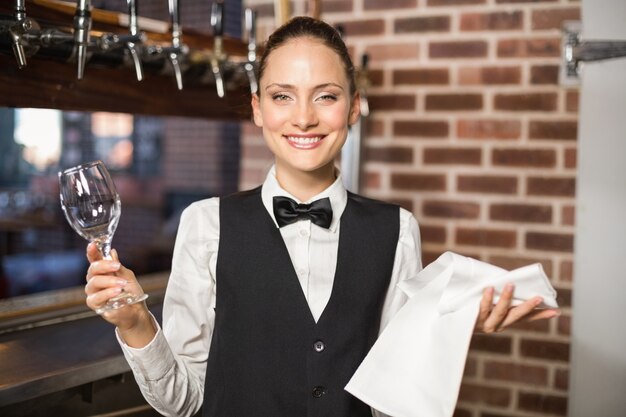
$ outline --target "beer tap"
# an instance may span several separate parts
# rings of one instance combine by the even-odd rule
[[[24,68],[27,64],[27,55],[31,55],[36,51],[36,47],[30,48],[31,50],[27,51],[25,46],[30,46],[27,42],[27,38],[31,30],[39,27],[35,21],[26,16],[25,0],[16,0],[15,3],[14,14],[15,20],[9,23],[6,27],[10,37],[13,51],[17,62],[18,68]]]
[[[245,30],[247,35],[248,45],[247,61],[244,66],[249,82],[251,94],[255,94],[258,90],[258,84],[255,71],[256,63],[256,11],[249,9],[245,9]]]
[[[224,81],[223,81],[221,65],[225,58],[223,51],[223,29],[224,7],[222,0],[215,0],[213,4],[212,4],[210,21],[214,37],[214,43],[213,52],[210,59],[211,67],[215,80],[217,93],[220,98],[225,97]]]
[[[98,44],[102,50],[106,51],[121,46],[123,46],[130,57],[133,63],[138,81],[143,80],[143,69],[140,54],[141,44],[145,39],[145,34],[139,30],[138,23],[137,0],[127,0],[129,20],[129,29],[130,33],[127,35],[119,35],[110,33],[102,35],[98,40]]]
[[[182,29],[180,25],[179,0],[169,0],[169,10],[171,26],[172,40],[172,46],[168,47],[162,48],[162,52],[165,53],[173,69],[175,76],[178,90],[183,90],[182,73],[180,63],[181,55],[185,54],[187,50],[186,46],[182,42]]]
[[[91,17],[91,7],[90,0],[78,0],[77,6],[74,18],[74,39],[77,56],[77,62],[78,66],[77,71],[77,79],[82,80],[84,73],[84,69],[87,57],[88,47],[90,40],[90,32],[92,20]]]

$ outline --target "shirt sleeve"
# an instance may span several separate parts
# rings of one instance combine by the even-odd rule
[[[139,386],[148,403],[164,416],[191,416],[202,406],[207,361],[215,319],[215,276],[219,238],[219,198],[213,198],[192,204],[183,212],[178,230],[172,261],[172,270],[168,283],[163,308],[163,327],[158,329],[154,339],[146,346],[140,349],[130,348],[118,337],[125,356],[130,365]]]
[[[421,251],[421,245],[419,227],[415,218],[411,212],[401,208],[400,211],[400,228],[398,240],[390,283],[383,307],[379,334],[383,331],[386,326],[393,317],[404,305],[408,299],[406,295],[398,286],[399,283],[415,276],[422,270]],[[390,417],[385,414],[372,408],[372,413],[373,417]]]

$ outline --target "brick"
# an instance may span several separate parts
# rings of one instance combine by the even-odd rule
[[[445,191],[446,187],[446,180],[445,175],[429,174],[409,174],[395,173],[391,175],[391,185],[393,189],[402,190],[436,191]]]
[[[497,85],[520,84],[521,80],[521,68],[518,66],[509,66],[505,67],[461,67],[459,70],[459,83],[463,85]]]
[[[379,44],[367,45],[366,51],[372,62],[376,62],[392,60],[397,60],[414,59],[419,58],[419,45],[414,42],[409,43]]]
[[[567,369],[558,369],[555,371],[554,386],[554,387],[560,390],[567,391],[569,387],[569,370]]]
[[[498,148],[492,150],[492,164],[496,166],[523,167],[536,167],[551,168],[556,166],[556,151],[549,149],[518,149]]]
[[[520,392],[518,395],[518,403],[521,410],[546,413],[553,415],[558,415],[563,416],[567,415],[567,396],[560,396],[536,393]]]
[[[521,122],[518,120],[496,120],[480,119],[468,120],[460,119],[457,124],[457,134],[460,138],[483,139],[518,139],[521,135]]]
[[[458,404],[457,407],[455,409],[452,417],[473,417],[473,413],[469,410],[462,409],[458,407]]]
[[[368,118],[366,121],[366,128],[369,136],[383,136],[384,132],[384,124],[382,120],[377,120],[373,118]]]
[[[500,58],[527,58],[548,57],[559,58],[561,54],[560,38],[545,38],[543,39],[507,39],[499,40],[497,44],[497,56]]]
[[[548,9],[535,10],[532,14],[531,26],[533,30],[548,30],[553,29],[560,30],[564,21],[571,20],[581,21],[581,17],[580,8],[578,7],[572,8]]]
[[[495,194],[516,194],[518,186],[516,177],[483,176],[462,175],[458,177],[457,184],[457,190],[463,192],[473,192]]]
[[[539,321],[523,322],[525,321],[518,322],[507,328],[511,329],[515,329],[515,330],[546,334],[550,332],[550,324],[548,320],[537,320]]]
[[[535,111],[555,111],[557,107],[557,97],[556,93],[528,93],[526,94],[496,94],[494,98],[494,107],[496,110],[513,111],[522,111],[526,112]]]
[[[527,191],[528,195],[554,196],[569,197],[574,197],[575,195],[576,182],[575,178],[564,178],[542,177],[531,177],[527,179]]]
[[[565,168],[571,169],[575,169],[577,166],[577,149],[573,148],[569,148],[564,150],[564,164]]]
[[[366,20],[344,21],[337,24],[342,26],[346,35],[350,38],[356,36],[383,35],[385,31],[385,21],[382,19],[370,19]]]
[[[560,307],[571,307],[572,303],[572,290],[568,288],[556,288],[557,294],[557,301]]]
[[[560,269],[559,280],[569,282],[571,282],[573,277],[573,262],[568,260],[564,261],[562,261],[560,265]]]
[[[478,370],[478,364],[476,359],[469,357],[471,358],[467,358],[465,366],[463,373],[464,377],[473,377],[477,376]],[[455,411],[455,413],[453,417],[457,415]]]
[[[480,165],[482,158],[482,148],[426,148],[423,152],[423,162],[426,164],[443,164],[466,165]]]
[[[511,390],[506,388],[500,388],[483,386],[467,383],[463,383],[459,393],[459,401],[466,402],[491,405],[492,406],[507,407],[510,403],[512,399]]]
[[[448,121],[412,120],[410,121],[395,121],[393,125],[393,132],[394,136],[405,136],[418,138],[422,137],[433,138],[443,138],[448,137],[449,133]]]
[[[420,233],[422,242],[427,243],[445,243],[447,235],[446,228],[442,226],[428,225],[421,223],[420,226]]]
[[[447,6],[462,5],[466,5],[485,4],[487,0],[428,0],[427,5],[430,6]]]
[[[533,339],[522,339],[520,343],[520,354],[524,357],[549,360],[552,361],[569,362],[569,356],[570,348],[568,343]]]
[[[574,226],[575,224],[575,207],[573,206],[564,206],[561,210],[561,224],[563,225],[570,226]]]
[[[497,380],[523,383],[528,384],[545,386],[548,382],[548,371],[546,367],[538,366],[525,365],[508,362],[490,361],[486,361],[484,364],[483,373],[485,378],[489,380]]]
[[[429,43],[429,58],[482,58],[487,56],[488,49],[488,45],[486,41],[437,41]]]
[[[367,71],[367,76],[371,86],[374,87],[378,87],[383,86],[384,82],[384,74],[383,70],[377,69],[371,70],[371,69]]]
[[[562,315],[558,317],[557,326],[557,331],[560,335],[564,335],[568,336],[571,335],[571,316]]]
[[[529,139],[545,139],[568,140],[574,141],[577,139],[578,129],[578,125],[577,121],[529,121]]]
[[[491,204],[489,211],[490,220],[519,222],[526,223],[552,223],[552,207],[548,205],[516,204]]]
[[[377,189],[381,188],[381,175],[379,172],[367,171],[364,173],[363,184],[365,188]]]
[[[370,110],[375,111],[402,110],[414,110],[416,105],[416,97],[411,94],[388,94],[384,95],[370,95],[368,99]]]
[[[483,98],[482,94],[429,94],[426,96],[425,107],[427,111],[454,111],[481,110],[483,107]]]
[[[505,12],[481,13],[465,13],[461,15],[460,28],[463,31],[486,31],[490,30],[499,31],[523,29],[523,12],[518,10],[519,11]]]
[[[413,8],[417,6],[417,0],[364,0],[363,4],[364,10],[389,10],[396,9]]]
[[[549,276],[553,276],[553,264],[551,260],[543,258],[527,257],[494,256],[490,256],[489,261],[491,263],[507,270],[511,270],[515,269],[531,264],[536,263],[540,263],[545,272]]]
[[[435,201],[432,200],[423,202],[422,211],[424,216],[440,218],[451,218],[474,219],[478,218],[480,211],[480,205],[476,203],[452,201]]]
[[[531,84],[540,85],[557,85],[559,81],[559,67],[556,65],[536,65],[531,67],[531,71],[530,80]]]
[[[386,146],[384,147],[365,147],[364,157],[366,161],[395,163],[411,163],[413,160],[413,148],[390,146]]]
[[[407,33],[445,32],[450,32],[450,16],[429,16],[427,17],[418,17],[402,18],[394,20],[394,33],[398,34]]]
[[[463,245],[487,247],[512,248],[516,246],[517,240],[517,235],[515,231],[511,230],[478,229],[462,228],[458,228],[456,231],[456,244]]]
[[[393,85],[445,85],[449,84],[449,70],[446,68],[442,68],[424,69],[417,68],[413,69],[408,69],[394,70],[392,74]]]
[[[322,4],[321,9],[324,14],[328,13],[347,12],[352,11],[354,6],[352,0],[322,0]]]
[[[441,255],[441,251],[437,250],[438,251],[430,251],[426,249],[422,249],[422,259],[423,265],[427,265],[433,262],[434,261]]]
[[[569,112],[578,113],[579,109],[579,92],[577,91],[567,91],[565,101],[566,99],[566,102],[565,107],[567,112]]]
[[[574,238],[572,234],[558,233],[526,232],[526,249],[532,249],[546,251],[564,252],[571,253],[573,252],[573,248]]]

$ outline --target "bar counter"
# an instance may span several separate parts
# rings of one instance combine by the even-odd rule
[[[114,327],[95,314],[84,305],[84,289],[80,287],[0,301],[0,413],[3,417],[16,416],[159,416],[143,400],[121,351],[114,334]],[[148,300],[149,308],[160,322],[163,297],[168,274],[165,272],[139,278],[144,289],[150,296]]]

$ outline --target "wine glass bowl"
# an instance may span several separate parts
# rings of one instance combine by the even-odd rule
[[[102,161],[93,161],[67,169],[59,173],[60,199],[62,210],[70,226],[81,236],[87,240],[96,244],[104,259],[110,259],[111,242],[119,221],[121,213],[121,202],[113,181],[106,167]],[[113,298],[103,307],[95,310],[99,314],[147,299],[147,294],[135,295],[123,291],[119,295]]]

